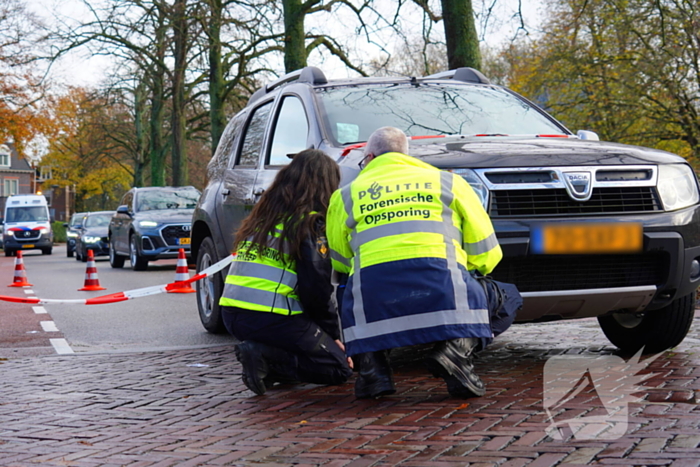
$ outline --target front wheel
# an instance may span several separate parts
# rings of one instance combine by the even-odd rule
[[[67,257],[70,258],[74,256],[74,250],[70,248],[67,247],[66,254]]]
[[[51,255],[52,253],[52,248],[50,247],[48,248],[44,248],[41,250],[43,255]]]
[[[215,334],[225,332],[225,328],[221,314],[221,310],[219,302],[224,286],[221,271],[215,274],[207,277],[196,282],[197,303],[200,319],[205,329],[209,332]],[[200,246],[198,251],[196,267],[197,274],[218,261],[215,246],[211,237],[206,237]]]
[[[695,291],[685,296],[678,298],[662,309],[648,312],[641,316],[637,316],[632,314],[618,313],[598,317],[599,323],[605,335],[612,343],[625,352],[634,353],[644,346],[643,353],[655,353],[674,347],[681,343],[687,334],[693,321],[695,308]]]
[[[110,237],[109,248],[109,260],[111,268],[122,268],[125,261],[125,257],[118,255],[116,252],[114,244],[114,240]]]
[[[143,271],[147,269],[148,265],[148,260],[146,259],[138,253],[137,240],[136,235],[132,235],[130,241],[130,260],[133,271]]]

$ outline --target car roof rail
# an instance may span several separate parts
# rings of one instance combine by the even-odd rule
[[[328,84],[328,81],[323,71],[316,67],[308,66],[301,69],[288,73],[276,80],[263,86],[254,93],[249,100],[249,104],[259,99],[263,96],[281,85],[294,81],[316,85]]]
[[[481,84],[491,84],[490,80],[478,70],[470,67],[462,67],[456,69],[438,73],[427,76],[421,79],[451,79],[464,82],[469,82]]]

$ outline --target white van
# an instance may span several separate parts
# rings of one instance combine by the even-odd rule
[[[3,248],[6,256],[12,256],[19,250],[25,250],[40,249],[43,254],[52,254],[53,237],[47,200],[44,196],[31,194],[18,194],[7,198],[3,220]]]

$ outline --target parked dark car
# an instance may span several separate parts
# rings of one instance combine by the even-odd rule
[[[80,227],[82,226],[83,217],[87,214],[84,212],[73,213],[69,222],[62,225],[66,228],[66,256],[70,258],[74,256],[75,249]]]
[[[681,343],[693,321],[696,289],[700,283],[700,194],[695,174],[685,159],[664,151],[599,141],[596,134],[585,130],[575,134],[531,102],[504,87],[493,85],[477,70],[464,68],[421,78],[365,78],[329,81],[318,68],[306,67],[265,86],[252,96],[246,108],[231,119],[208,167],[208,182],[192,220],[192,253],[199,271],[229,254],[236,229],[291,154],[310,147],[321,149],[338,162],[345,184],[358,174],[364,142],[375,129],[385,126],[401,127],[412,139],[410,154],[439,168],[459,174],[473,187],[491,218],[505,257],[492,273],[495,279],[517,284],[525,299],[517,318],[518,323],[596,317],[610,342],[627,351],[659,351]],[[223,272],[197,284],[199,314],[204,327],[211,332],[223,331],[218,302],[223,286]]]
[[[97,212],[90,212],[85,215],[82,226],[79,230],[79,235],[76,241],[76,246],[75,251],[76,259],[83,262],[87,262],[88,250],[92,250],[95,257],[109,255],[109,251],[108,230],[111,219],[115,211],[99,211]]]
[[[111,220],[108,231],[110,264],[114,268],[121,268],[128,257],[134,270],[140,271],[146,269],[149,261],[172,258],[177,258],[180,247],[189,255],[190,248],[190,229],[193,212],[201,193],[191,185],[187,187],[153,187],[133,188],[125,194]]]

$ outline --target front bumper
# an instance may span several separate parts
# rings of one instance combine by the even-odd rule
[[[13,236],[4,236],[3,247],[6,250],[10,250],[14,251],[21,250],[30,250],[51,248],[53,244],[52,237],[43,233],[39,238],[35,239],[22,240],[18,240]]]
[[[493,221],[505,257],[491,275],[497,280],[513,283],[518,287],[524,299],[523,308],[518,312],[517,321],[541,321],[599,316],[615,310],[624,310],[632,312],[649,311],[663,308],[674,300],[693,292],[700,284],[700,277],[691,277],[691,263],[700,260],[700,206],[671,213],[656,213],[652,215],[626,216],[623,220],[642,223],[644,227],[643,251],[637,254],[543,255],[533,254],[530,250],[530,233],[531,221]],[[559,219],[551,222],[579,222],[586,221],[611,222],[607,218],[578,219]]]
[[[139,241],[140,254],[149,261],[161,259],[169,259],[178,258],[179,250],[183,249],[187,257],[189,257],[190,247],[189,225],[178,224],[176,225],[167,225],[157,230],[153,230],[145,231],[140,234]]]

